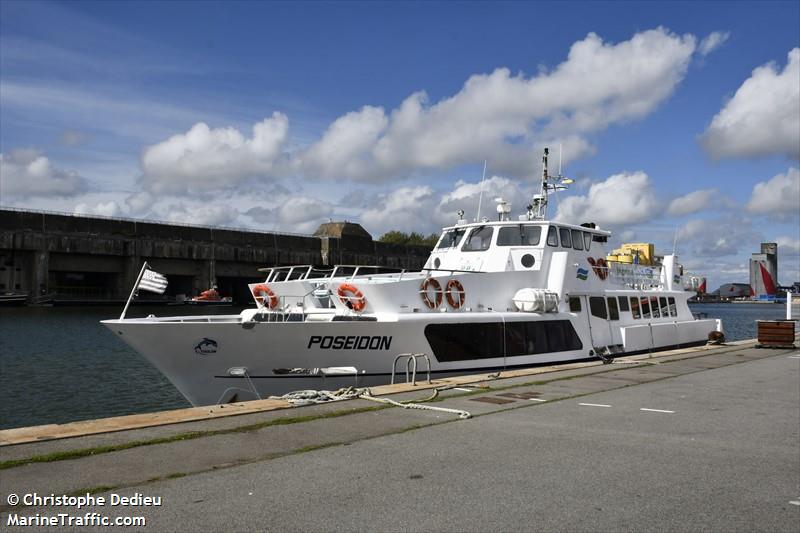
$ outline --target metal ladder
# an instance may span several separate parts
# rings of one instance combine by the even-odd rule
[[[411,384],[416,387],[417,359],[424,359],[427,366],[427,383],[431,384],[431,369],[430,360],[427,354],[423,353],[403,353],[396,356],[394,360],[391,377],[391,384],[395,384],[395,374],[398,361],[405,358],[406,374],[406,383],[409,383],[409,373],[411,377]]]

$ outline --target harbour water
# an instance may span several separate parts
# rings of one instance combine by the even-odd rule
[[[119,307],[83,307],[25,308],[0,308],[0,429],[72,421],[185,407],[190,405],[157,370],[100,324],[100,320],[119,316]],[[755,321],[761,319],[780,319],[785,317],[785,306],[774,304],[697,304],[692,306],[693,312],[707,313],[710,318],[722,318],[728,341],[756,337]],[[128,316],[188,314],[237,314],[241,309],[228,307],[194,309],[188,307],[133,307]]]

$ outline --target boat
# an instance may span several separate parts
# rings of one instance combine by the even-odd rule
[[[232,297],[221,297],[216,286],[215,286],[210,289],[204,291],[199,295],[190,299],[185,299],[183,302],[184,305],[204,306],[232,306]]]
[[[445,228],[421,271],[387,272],[376,267],[340,265],[324,271],[307,265],[268,268],[263,282],[249,285],[255,305],[234,315],[123,318],[101,322],[158,368],[194,406],[255,399],[300,390],[376,385],[389,382],[399,372],[421,366],[435,377],[599,358],[605,359],[705,344],[711,332],[723,332],[720,319],[695,319],[686,302],[693,293],[683,290],[682,270],[675,255],[665,255],[659,264],[640,265],[606,260],[609,232],[590,222],[574,224],[548,220],[546,214],[549,193],[566,188],[572,180],[548,173],[548,150],[544,150],[540,190],[517,220],[511,218],[511,205],[497,197],[497,219],[466,220],[462,210],[454,224]]]

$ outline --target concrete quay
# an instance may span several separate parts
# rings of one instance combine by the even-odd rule
[[[144,516],[147,524],[136,529],[153,531],[338,530],[403,531],[700,531],[796,531],[800,522],[800,351],[756,348],[753,340],[716,347],[695,348],[629,358],[610,365],[583,363],[440,380],[438,399],[422,405],[469,411],[473,418],[463,420],[448,412],[390,407],[363,399],[289,409],[280,401],[247,402],[236,406],[188,409],[154,415],[149,426],[142,418],[119,417],[113,420],[0,432],[0,520],[9,531],[55,528],[8,526],[10,517],[97,513],[106,516]],[[69,507],[9,505],[9,495],[92,494],[97,497],[142,495],[161,498],[161,506],[110,506]],[[374,395],[399,401],[429,398],[430,387],[403,385],[373,388]]]

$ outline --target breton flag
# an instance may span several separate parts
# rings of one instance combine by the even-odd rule
[[[146,268],[143,273],[140,281],[136,289],[140,289],[160,294],[164,293],[168,284],[167,278],[163,275],[147,268]]]

